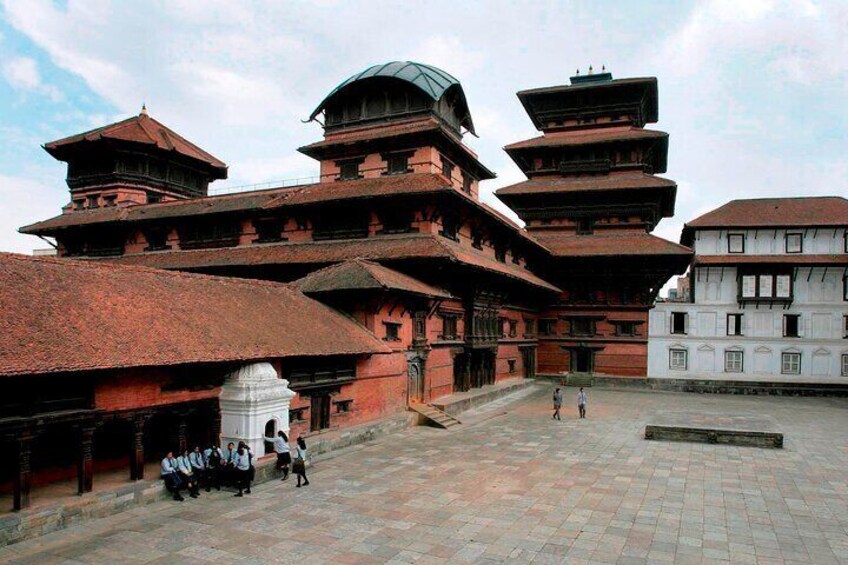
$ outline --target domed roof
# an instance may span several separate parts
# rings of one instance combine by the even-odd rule
[[[462,118],[462,125],[474,135],[474,128],[461,85],[457,79],[448,73],[435,67],[421,63],[406,61],[394,61],[389,63],[374,65],[357,74],[353,75],[341,83],[326,96],[310,115],[309,119],[314,120],[319,113],[323,111],[332,98],[354,83],[365,80],[376,78],[390,78],[405,81],[417,87],[434,101],[441,99],[445,92],[454,87],[459,90],[459,100],[462,107],[460,115],[465,114]]]

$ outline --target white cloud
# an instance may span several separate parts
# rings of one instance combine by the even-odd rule
[[[55,184],[40,178],[0,175],[0,191],[3,195],[4,204],[0,208],[0,226],[4,227],[0,232],[0,250],[29,254],[35,248],[49,247],[46,243],[31,236],[17,233],[15,228],[46,219],[45,210],[51,210],[50,217],[61,212],[60,208],[68,201],[67,194],[55,191]]]
[[[52,100],[57,101],[62,99],[61,93],[52,85],[44,84],[40,75],[37,63],[33,58],[21,56],[11,56],[2,65],[2,74],[8,83],[17,90],[39,92],[49,96]]]

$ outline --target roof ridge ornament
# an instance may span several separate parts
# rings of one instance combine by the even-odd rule
[[[145,102],[144,101],[139,115],[147,116],[148,115],[148,111]]]

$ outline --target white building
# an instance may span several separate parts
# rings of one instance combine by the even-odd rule
[[[649,325],[648,372],[650,377],[714,378],[812,381],[848,377],[848,233],[848,200],[840,197],[814,197],[735,200],[686,224],[680,241],[696,251],[690,271],[691,302],[660,302],[651,313]]]

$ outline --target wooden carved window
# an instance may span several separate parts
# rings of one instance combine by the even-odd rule
[[[400,332],[401,324],[393,322],[383,322],[384,327],[385,331],[385,335],[384,340],[393,342],[400,341]]]
[[[472,190],[472,186],[474,178],[467,173],[468,172],[463,172],[462,181],[463,179],[462,187],[462,191],[470,194]]]
[[[99,195],[88,195],[87,198],[87,207],[90,208],[96,208],[100,205],[98,203]]]
[[[453,172],[455,165],[443,156],[441,158],[442,175],[450,181],[452,180]]]
[[[576,231],[578,235],[589,235],[593,233],[594,223],[592,219],[585,218],[577,221]]]
[[[164,228],[152,228],[145,231],[144,236],[148,244],[143,251],[152,251],[170,249],[170,245],[167,244],[168,230]]]
[[[620,322],[616,322],[616,336],[623,336],[632,337],[637,335],[637,326],[636,322],[624,321]]]
[[[389,154],[384,157],[387,164],[387,170],[386,174],[390,175],[399,174],[403,174],[409,172],[409,160],[410,154],[406,153],[401,154]]]
[[[340,172],[339,175],[338,180],[354,180],[362,178],[359,171],[359,166],[362,161],[360,160],[356,160],[352,161],[344,161],[338,162]]]
[[[253,223],[257,236],[253,243],[279,242],[284,240],[282,235],[283,229],[283,223],[282,219],[273,218],[269,219],[257,219],[253,220]]]
[[[458,338],[458,334],[457,325],[458,315],[443,315],[442,320],[442,333],[441,338],[447,340],[454,340]]]
[[[595,335],[595,323],[593,319],[589,318],[582,318],[576,317],[570,319],[570,336],[591,336]]]
[[[547,336],[554,335],[556,334],[556,319],[538,319],[539,334]]]
[[[516,337],[517,335],[517,320],[513,320],[511,319],[507,321],[509,325],[508,336],[510,337]]]
[[[536,333],[536,319],[525,319],[525,337],[535,337]]]

